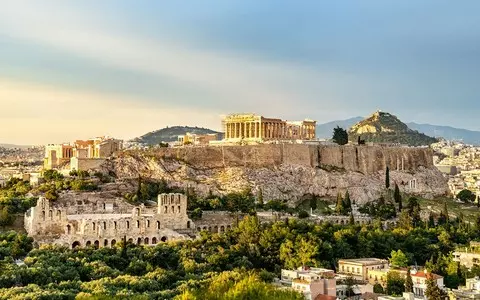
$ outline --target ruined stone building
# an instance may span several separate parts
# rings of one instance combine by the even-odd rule
[[[94,168],[102,163],[106,157],[107,158],[117,151],[122,150],[122,141],[120,140],[107,137],[100,137],[83,141],[85,140],[77,140],[71,144],[50,144],[45,146],[44,169],[53,169],[68,165],[69,165],[70,169],[83,170]]]
[[[156,206],[152,207],[130,205],[122,200],[108,199],[88,201],[86,196],[75,197],[69,201],[62,201],[52,202],[40,196],[36,206],[29,209],[25,215],[25,228],[29,236],[33,237],[38,244],[55,244],[73,248],[86,246],[105,247],[110,247],[114,245],[125,237],[127,241],[137,244],[154,245],[160,242],[189,239],[195,236],[198,231],[207,230],[221,232],[230,229],[233,223],[233,218],[223,218],[215,223],[207,220],[199,221],[198,229],[193,221],[187,217],[187,197],[182,194],[159,194]]]
[[[316,121],[311,120],[295,121],[289,121],[273,118],[265,118],[265,117],[253,114],[232,114],[225,117],[222,122],[225,134],[225,141],[230,142],[234,142],[240,140],[255,142],[262,142],[272,140],[311,140],[315,139],[315,135]]]

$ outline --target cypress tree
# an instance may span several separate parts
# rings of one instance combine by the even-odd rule
[[[351,202],[348,190],[347,190],[345,194],[345,197],[343,201],[343,207],[345,212],[349,212],[352,211]]]
[[[338,192],[337,195],[337,201],[335,210],[337,214],[343,214],[344,211],[343,202],[342,196],[340,192]]]
[[[385,183],[386,189],[389,189],[390,185],[389,169],[388,165],[386,168],[385,179]]]
[[[407,276],[405,282],[405,292],[409,293],[413,293],[413,282],[410,271],[410,268],[408,268],[407,271]]]
[[[351,211],[349,219],[349,223],[350,225],[354,225],[355,223],[354,217],[352,212]]]
[[[402,206],[402,199],[399,188],[397,183],[395,183],[394,196],[394,200],[398,205],[399,211],[401,211],[403,207]]]

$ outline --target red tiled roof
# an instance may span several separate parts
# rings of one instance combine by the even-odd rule
[[[320,294],[321,295],[317,295],[317,297],[313,300],[336,300],[336,296],[332,296]]]
[[[442,276],[432,273],[426,273],[422,271],[420,271],[414,274],[411,274],[412,277],[417,277],[426,278],[431,277],[436,280],[442,278]]]

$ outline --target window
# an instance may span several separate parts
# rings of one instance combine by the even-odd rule
[[[96,225],[94,221],[92,224],[92,230],[95,231],[96,229]]]
[[[126,221],[126,227],[127,229],[130,228],[130,224],[129,221]]]
[[[114,229],[117,229],[117,223],[118,222],[114,221]]]
[[[159,229],[160,229],[160,222],[158,221],[156,221],[156,228]]]
[[[136,222],[137,228],[140,228],[140,221],[137,220]]]
[[[146,223],[146,227],[150,227],[150,220],[147,220]]]
[[[103,222],[103,229],[106,230],[107,228],[107,223],[105,222]]]
[[[178,206],[177,211],[177,213],[180,213],[181,208],[179,207],[181,206]]]

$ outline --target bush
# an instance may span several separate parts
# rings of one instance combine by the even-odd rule
[[[470,190],[464,189],[458,193],[456,197],[460,200],[464,202],[474,202],[476,199],[476,195],[472,192]]]
[[[300,210],[298,214],[298,217],[302,219],[307,218],[309,217],[309,213],[304,210]]]

